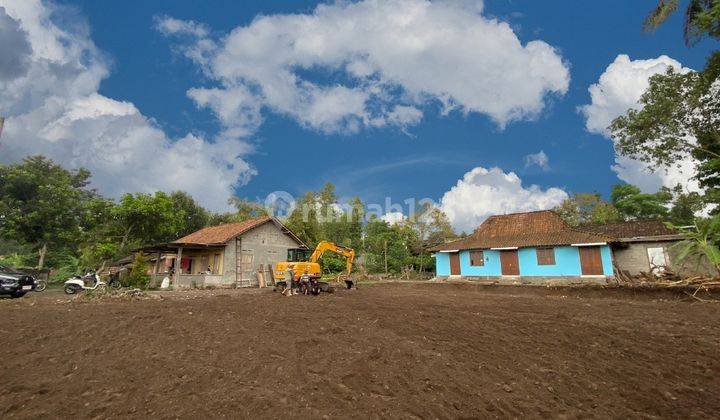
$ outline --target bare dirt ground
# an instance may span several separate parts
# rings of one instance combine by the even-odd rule
[[[717,417],[720,409],[720,305],[687,301],[666,293],[636,294],[619,291],[569,290],[442,284],[383,284],[317,297],[282,297],[268,290],[167,293],[162,300],[83,302],[70,302],[60,293],[37,294],[18,300],[0,300],[1,337],[0,418],[69,417],[230,417],[351,418],[584,417]]]

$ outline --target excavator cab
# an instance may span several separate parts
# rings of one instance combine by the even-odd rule
[[[304,248],[296,248],[292,249],[287,249],[287,262],[307,262],[311,254],[311,250]]]

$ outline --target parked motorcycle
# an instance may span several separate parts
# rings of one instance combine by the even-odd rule
[[[66,294],[74,294],[84,290],[92,290],[103,289],[108,286],[116,290],[122,287],[118,279],[114,278],[111,278],[108,283],[102,281],[97,273],[89,272],[84,277],[75,276],[67,280],[64,284],[64,290]]]
[[[42,292],[46,290],[47,286],[47,281],[40,279],[35,279],[35,289],[33,289],[37,292]]]

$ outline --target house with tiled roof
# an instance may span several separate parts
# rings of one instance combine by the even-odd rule
[[[163,277],[172,277],[173,285],[177,287],[248,287],[258,285],[258,272],[269,280],[274,263],[287,260],[289,250],[307,249],[307,247],[297,236],[274,217],[259,217],[240,222],[207,227],[171,242],[144,248],[143,252],[149,255],[153,263],[152,274],[154,284],[159,284]]]
[[[570,281],[602,282],[613,275],[613,262],[610,244],[614,238],[607,234],[582,230],[569,226],[553,211],[530,212],[491,216],[486,220],[468,237],[434,247],[437,277],[461,277],[491,280],[495,282],[514,284],[542,284],[551,280],[564,279]]]

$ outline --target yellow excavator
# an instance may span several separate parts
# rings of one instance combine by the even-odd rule
[[[346,277],[345,281],[349,289],[353,284],[349,277],[355,257],[355,252],[353,249],[337,245],[331,242],[325,241],[321,241],[308,258],[309,249],[292,249],[288,250],[288,260],[276,264],[273,274],[277,282],[284,282],[285,274],[289,267],[294,271],[294,280],[299,280],[302,275],[306,274],[315,281],[321,278],[322,274],[320,266],[318,262],[325,252],[331,252],[346,257]]]

